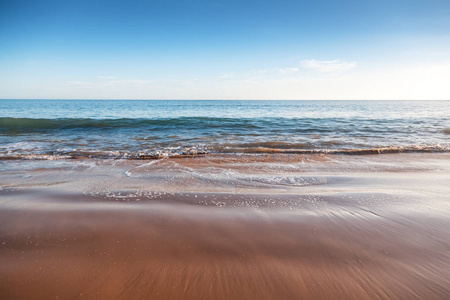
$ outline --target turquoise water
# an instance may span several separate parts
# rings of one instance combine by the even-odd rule
[[[37,158],[97,157],[106,158],[165,156],[202,153],[262,153],[269,152],[308,153],[312,152],[335,153],[369,153],[407,151],[450,151],[450,101],[176,101],[90,100],[0,100],[0,157],[4,159]]]

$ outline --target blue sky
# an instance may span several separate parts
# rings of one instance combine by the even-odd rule
[[[420,1],[386,0],[252,1],[51,1],[0,0],[0,98],[129,99],[450,99],[450,21],[450,1],[436,0]]]

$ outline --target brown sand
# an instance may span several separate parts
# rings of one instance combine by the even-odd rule
[[[317,195],[292,193],[280,194],[172,193],[136,198],[93,196],[62,191],[48,185],[37,188],[5,189],[0,192],[0,299],[305,299],[450,299],[450,222],[445,187],[422,197],[424,191],[419,188],[413,197],[403,193],[399,197],[394,185],[390,191],[384,184],[378,191],[361,193],[358,188],[345,192],[323,192]],[[442,198],[427,204],[437,194]]]
[[[36,193],[32,193],[34,205],[25,209],[4,209],[0,213],[2,231],[0,289],[1,299],[67,299],[83,297],[89,299],[367,299],[444,299],[450,295],[448,218],[423,215],[409,216],[373,213],[357,208],[352,208],[352,215],[347,215],[348,210],[331,208],[332,213],[327,215],[316,213],[305,214],[300,211],[283,212],[274,208],[255,210],[251,208],[219,208],[178,203],[182,195],[168,196],[160,201],[126,203],[112,202],[86,197],[66,197],[64,208],[53,209],[51,203],[36,198]],[[46,196],[56,200],[60,195]]]

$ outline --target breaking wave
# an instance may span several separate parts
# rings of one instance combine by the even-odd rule
[[[132,152],[128,151],[88,151],[84,150],[60,151],[56,151],[53,153],[16,153],[5,151],[0,151],[0,160],[46,160],[69,159],[85,159],[89,158],[104,159],[120,159],[143,160],[169,158],[175,158],[192,157],[219,154],[253,155],[272,154],[302,154],[306,155],[311,154],[338,155],[371,155],[382,154],[405,153],[429,153],[450,152],[450,145],[443,146],[441,145],[428,145],[426,146],[406,146],[352,149],[311,149],[313,150],[301,149],[269,148],[261,147],[242,149],[228,149],[225,151],[218,150],[213,147],[206,148],[198,147],[179,149],[161,149]],[[219,149],[224,149],[220,146]]]
[[[0,160],[41,159],[79,159],[88,158],[111,159],[154,159],[219,154],[253,155],[276,154],[364,155],[415,152],[450,152],[448,136],[450,130],[445,120],[426,118],[411,119],[405,118],[376,118],[314,117],[298,118],[268,117],[217,117],[213,115],[209,117],[135,118],[98,119],[86,118],[24,118],[0,117]]]

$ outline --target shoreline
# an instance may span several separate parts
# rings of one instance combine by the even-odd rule
[[[5,170],[0,176],[0,292],[1,298],[14,299],[34,298],[135,299],[395,299],[444,299],[450,296],[450,287],[449,188],[445,184],[450,177],[448,154],[394,154],[381,156],[359,157],[296,156],[245,158],[220,157],[137,162],[130,161],[2,162]]]
[[[272,148],[263,146],[244,148],[225,146],[215,146],[189,147],[181,148],[179,147],[163,149],[141,151],[133,152],[127,151],[123,152],[119,151],[94,151],[90,150],[74,151],[65,151],[54,154],[38,153],[16,153],[8,154],[0,153],[0,161],[21,160],[83,160],[87,159],[116,160],[138,160],[175,159],[182,159],[223,156],[268,155],[301,155],[352,156],[363,156],[393,154],[427,154],[450,153],[450,144],[441,145],[437,144],[435,145],[409,145],[382,147],[362,148],[330,148],[306,149]]]

